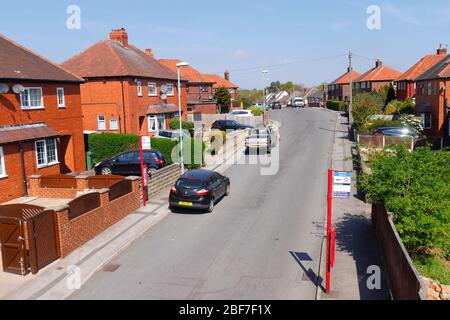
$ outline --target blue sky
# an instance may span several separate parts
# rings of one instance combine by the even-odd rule
[[[315,85],[325,81],[332,81],[346,70],[347,62],[345,55],[350,49],[356,54],[354,61],[355,69],[361,72],[371,68],[375,58],[381,58],[384,63],[403,71],[424,55],[435,51],[439,43],[450,44],[450,0],[407,1],[345,0],[288,0],[266,1],[261,0],[219,1],[209,0],[173,1],[127,1],[105,0],[89,1],[82,0],[36,1],[22,0],[20,6],[12,1],[2,3],[0,13],[0,33],[59,63],[82,51],[99,40],[107,38],[111,28],[125,27],[129,33],[130,42],[141,49],[152,48],[157,58],[180,58],[190,62],[192,66],[206,73],[218,73],[230,68],[232,80],[244,88],[262,87],[263,79],[260,70],[269,69],[269,81],[279,80],[284,81],[290,80],[308,85]],[[378,5],[381,9],[381,30],[367,30],[366,21],[369,16],[366,12],[368,5]],[[73,4],[81,8],[81,30],[66,29],[67,7]]]

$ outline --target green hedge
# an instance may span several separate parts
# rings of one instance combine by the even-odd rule
[[[336,111],[346,112],[348,108],[348,104],[345,102],[337,100],[328,100],[326,104],[328,109]]]
[[[93,154],[93,161],[96,163],[116,156],[123,152],[130,150],[135,150],[139,149],[139,136],[128,134],[93,134],[89,136],[88,142],[89,144],[89,149]],[[167,164],[172,164],[172,150],[178,145],[178,141],[168,139],[152,138],[151,140],[152,148],[160,151],[166,159]],[[192,148],[191,157],[186,159],[185,160],[186,165],[189,169],[202,167],[200,163],[195,163],[195,158],[193,154],[195,144],[202,143],[202,154],[204,154],[205,146],[201,140],[189,139],[190,140],[185,140],[184,145],[186,149],[191,144]],[[201,163],[205,162],[202,156]]]

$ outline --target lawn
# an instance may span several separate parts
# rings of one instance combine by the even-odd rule
[[[450,285],[450,267],[449,269],[450,262],[443,259],[437,256],[427,255],[417,255],[412,257],[414,263],[419,273],[425,277],[430,278],[439,282],[444,285]]]

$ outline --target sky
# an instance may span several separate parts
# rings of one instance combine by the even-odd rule
[[[238,0],[216,1],[212,0],[170,1],[76,0],[40,1],[22,0],[19,5],[13,1],[2,2],[0,9],[0,33],[55,62],[60,63],[81,52],[98,41],[107,38],[111,29],[125,27],[129,35],[129,42],[141,49],[152,48],[157,59],[178,58],[188,62],[195,68],[205,73],[222,73],[228,68],[232,80],[242,88],[261,88],[265,82],[278,81],[292,81],[310,86],[332,81],[345,72],[348,66],[348,51],[354,52],[354,69],[362,73],[374,66],[376,57],[382,59],[383,63],[404,72],[424,55],[434,53],[439,44],[450,45],[450,0],[407,1],[403,0],[371,1],[361,0]],[[70,15],[66,10],[71,4],[80,7],[80,29],[68,29],[66,23]],[[380,7],[380,29],[370,30],[367,26],[367,20],[372,17],[373,12],[366,12],[371,4]],[[261,70],[269,70],[268,76],[263,76]]]

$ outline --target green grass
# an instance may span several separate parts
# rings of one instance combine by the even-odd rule
[[[425,255],[418,255],[412,257],[414,263],[417,269],[421,275],[439,282],[444,285],[450,285],[450,269],[445,265],[445,261],[437,256]]]

